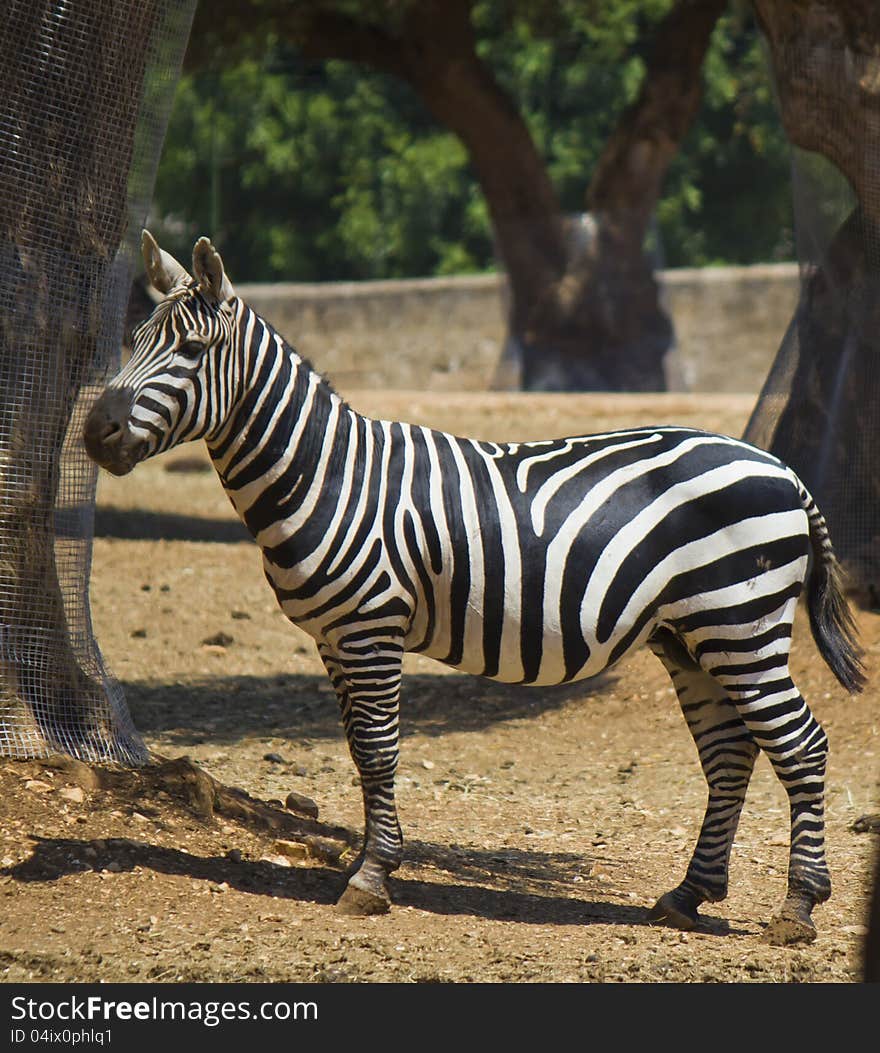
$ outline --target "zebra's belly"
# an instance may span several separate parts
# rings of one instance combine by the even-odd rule
[[[487,633],[483,620],[474,611],[459,646],[450,647],[449,638],[441,634],[425,646],[406,640],[405,648],[433,658],[454,669],[505,683],[550,686],[581,680],[597,675],[643,645],[654,628],[654,620],[649,621],[620,652],[618,644],[628,636],[633,627],[631,623],[619,624],[610,639],[600,642],[594,635],[583,632],[583,626],[563,632],[559,627],[530,637],[519,621],[508,620],[497,646],[486,647],[486,639],[494,635],[493,628]]]

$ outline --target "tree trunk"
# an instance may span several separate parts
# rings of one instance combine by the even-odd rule
[[[876,158],[880,142],[880,7],[875,0],[752,0],[756,16],[769,44],[784,130],[791,144],[826,157],[846,177],[864,212],[872,222],[880,222],[880,194]]]
[[[94,673],[84,670],[73,648],[58,557],[66,542],[56,536],[56,518],[75,526],[79,512],[61,487],[63,446],[79,391],[95,370],[98,352],[107,353],[107,293],[114,284],[114,264],[128,221],[129,183],[150,42],[162,0],[3,0],[0,27],[0,372],[0,752],[41,752],[27,743],[42,741],[44,749],[64,749],[88,757],[114,754],[114,744],[136,755],[144,752],[140,742],[118,743],[125,732]],[[78,613],[88,623],[87,601]],[[81,580],[80,593],[87,598],[87,580]]]
[[[659,390],[666,387],[663,360],[673,338],[671,325],[660,305],[651,262],[644,255],[645,238],[666,170],[699,107],[702,91],[700,70],[712,30],[727,0],[680,0],[658,27],[640,96],[623,115],[602,156],[586,201],[590,214],[582,220],[564,217],[544,164],[519,112],[478,56],[471,18],[472,0],[421,0],[405,8],[393,28],[308,6],[277,17],[276,28],[300,44],[308,58],[340,58],[362,62],[407,80],[434,116],[464,142],[485,196],[509,287],[509,335],[502,376],[532,390]]]
[[[801,294],[797,310],[747,434],[787,461],[802,477],[825,514],[837,552],[848,569],[853,584],[877,596],[880,577],[880,428],[877,413],[880,397],[880,173],[871,159],[880,153],[880,10],[875,3],[757,0],[754,7],[769,43],[785,131],[793,145],[826,157],[830,164],[810,186],[808,156],[795,159],[796,217],[802,272]],[[824,233],[828,214],[847,199],[850,203],[837,230]],[[781,381],[790,377],[790,387],[780,391]]]

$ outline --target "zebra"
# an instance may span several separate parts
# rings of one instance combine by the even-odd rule
[[[337,905],[350,914],[380,913],[391,906],[388,877],[402,862],[403,842],[395,805],[399,701],[403,653],[418,652],[465,671],[508,683],[552,686],[594,676],[644,645],[665,665],[696,747],[709,792],[704,819],[683,881],[656,901],[646,920],[687,930],[706,924],[697,908],[726,897],[731,848],[756,756],[763,749],[788,796],[791,814],[786,899],[765,930],[770,943],[800,942],[816,938],[811,911],[831,894],[824,848],[824,784],[828,738],[791,679],[788,666],[795,608],[804,587],[814,642],[843,687],[856,694],[865,684],[863,657],[824,518],[799,477],[776,457],[734,438],[670,424],[541,441],[496,443],[463,438],[402,422],[371,419],[356,412],[273,328],[235,294],[219,253],[205,236],[195,241],[191,275],[144,230],[141,245],[148,278],[163,298],[133,335],[131,357],[96,400],[83,427],[85,449],[96,463],[117,476],[184,441],[204,440],[225,492],[261,549],[264,572],[286,617],[312,636],[337,696],[347,742],[360,778],[365,812],[364,844]]]

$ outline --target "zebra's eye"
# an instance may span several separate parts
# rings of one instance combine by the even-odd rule
[[[175,354],[192,361],[198,360],[204,350],[204,345],[194,341],[185,341],[175,350]]]

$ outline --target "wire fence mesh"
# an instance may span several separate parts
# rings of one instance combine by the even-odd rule
[[[4,0],[0,5],[0,500],[0,755],[22,757],[62,750],[84,759],[143,763],[147,752],[131,720],[122,690],[106,668],[92,632],[88,591],[94,518],[95,466],[87,459],[80,438],[85,412],[101,382],[118,364],[127,299],[167,121],[196,0]]]
[[[880,216],[880,58],[805,31],[782,46],[774,43],[773,64],[783,121],[790,138],[802,147],[793,149],[792,178],[800,280],[800,299],[748,426],[745,437],[779,455],[800,474],[826,516],[837,553],[848,570],[852,584],[877,601],[880,584]]]

